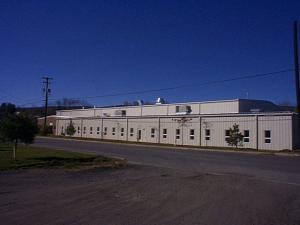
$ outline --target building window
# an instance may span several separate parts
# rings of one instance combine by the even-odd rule
[[[225,140],[227,143],[229,136],[230,138],[230,130],[225,130]]]
[[[130,128],[130,137],[133,137],[134,133],[134,129],[132,128]]]
[[[97,134],[101,133],[100,132],[100,127],[97,127]]]
[[[155,138],[155,128],[151,128],[151,138]]]
[[[77,127],[77,132],[79,135],[80,131],[80,127]]]
[[[271,143],[271,131],[269,130],[265,130],[264,134],[265,132],[265,143]]]
[[[93,127],[90,127],[90,133],[91,135],[93,131]]]
[[[124,135],[124,128],[121,128],[121,133],[120,134],[122,138]]]
[[[167,138],[167,129],[163,129],[163,138]]]
[[[180,129],[176,129],[176,140],[180,140]]]
[[[104,127],[104,135],[107,135],[107,127]]]
[[[244,130],[244,136],[243,134],[244,138],[243,140],[245,143],[249,143],[250,141],[250,135],[249,130]]]
[[[195,132],[194,129],[190,129],[190,140],[194,140],[195,136]]]
[[[82,133],[86,134],[86,127],[84,127],[84,132]]]
[[[112,134],[114,137],[115,133],[115,128],[113,126],[112,130]]]
[[[211,137],[210,136],[210,130],[209,129],[205,129],[205,140],[208,141],[209,141]]]

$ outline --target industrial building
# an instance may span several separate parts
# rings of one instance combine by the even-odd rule
[[[239,125],[240,132],[244,135],[242,148],[274,150],[280,150],[287,149],[291,150],[299,148],[299,139],[297,121],[297,114],[290,112],[284,112],[276,105],[268,101],[259,100],[239,99],[215,101],[191,102],[172,104],[164,104],[163,98],[159,98],[156,105],[143,105],[141,100],[139,106],[125,106],[98,108],[67,110],[56,111],[56,135],[66,135],[66,129],[71,122],[76,130],[74,137],[105,139],[117,140],[135,142],[141,142],[196,146],[228,147],[226,140],[228,136],[228,130],[235,124]]]

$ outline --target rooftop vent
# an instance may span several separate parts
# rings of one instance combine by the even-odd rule
[[[164,98],[158,98],[156,102],[156,105],[163,104],[165,104],[165,102]]]
[[[264,110],[257,108],[255,109],[250,109],[250,112],[256,113],[257,112],[262,112]]]
[[[138,101],[139,106],[144,105],[144,101],[142,100],[138,100],[137,103]]]

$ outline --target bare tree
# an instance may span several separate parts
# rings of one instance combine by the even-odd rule
[[[66,109],[78,108],[85,107],[92,107],[92,104],[83,99],[64,98],[63,98],[62,100],[58,100],[51,104],[51,105],[56,106],[59,110]]]
[[[278,105],[281,109],[286,111],[297,112],[297,107],[293,105],[292,104],[290,101],[283,101],[278,104]]]

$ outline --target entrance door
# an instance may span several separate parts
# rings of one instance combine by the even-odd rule
[[[141,140],[142,136],[142,130],[140,129],[138,129],[138,133],[137,138],[138,141]]]

